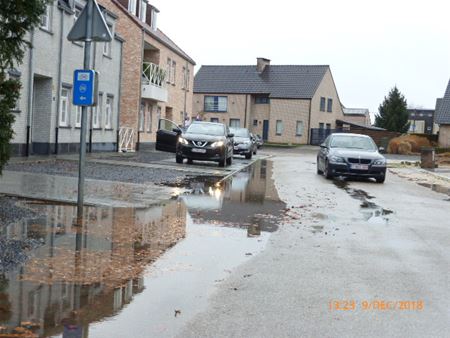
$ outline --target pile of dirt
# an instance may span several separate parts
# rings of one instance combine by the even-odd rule
[[[387,148],[387,152],[391,154],[415,154],[420,153],[422,147],[430,147],[434,145],[424,136],[412,135],[403,135],[398,137],[391,139],[389,143]]]
[[[445,152],[447,153],[442,153],[437,155],[437,161],[439,166],[450,166],[450,152]]]

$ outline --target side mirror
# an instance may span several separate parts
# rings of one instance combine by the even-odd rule
[[[233,135],[235,134],[231,133],[227,135],[227,137],[232,138],[235,136]]]
[[[384,153],[385,152],[385,148],[380,146],[378,149],[378,150],[380,153]]]
[[[182,130],[178,128],[173,128],[173,130],[172,131],[176,133],[178,135],[182,134]]]

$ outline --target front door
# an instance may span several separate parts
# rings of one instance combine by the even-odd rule
[[[159,122],[158,130],[156,134],[156,144],[155,148],[157,150],[175,153],[179,135],[181,134],[181,129],[172,121],[165,119],[160,119]]]
[[[263,133],[262,137],[264,141],[267,141],[268,140],[269,130],[269,120],[263,120]]]

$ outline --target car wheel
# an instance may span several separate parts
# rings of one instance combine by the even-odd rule
[[[232,164],[233,156],[229,156],[231,157],[227,158],[226,163],[227,165],[231,165]]]
[[[384,183],[385,181],[385,176],[381,177],[376,178],[376,182],[379,183]]]
[[[329,171],[329,166],[327,161],[325,164],[323,173],[326,179],[332,179],[333,177],[332,175]]]
[[[187,163],[189,164],[193,164],[193,160],[188,158]]]
[[[320,175],[324,173],[319,169],[319,161],[317,161],[317,174]]]
[[[247,159],[251,159],[252,158],[252,154],[250,151],[250,153],[245,155],[246,160]]]
[[[218,164],[220,168],[221,167],[224,167],[225,165],[225,161],[226,161],[224,158],[223,160],[219,160]]]
[[[257,149],[256,147],[253,153],[255,156],[257,153]]]
[[[182,164],[183,162],[183,157],[178,155],[176,155],[176,163]]]

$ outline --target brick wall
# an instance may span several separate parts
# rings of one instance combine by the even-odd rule
[[[239,119],[241,127],[244,127],[245,115],[246,95],[232,94],[227,95],[225,94],[194,94],[193,113],[194,119],[198,112],[203,116],[203,120],[208,121],[212,118],[218,118],[220,122],[229,125],[230,123],[230,119]],[[227,112],[216,113],[206,112],[204,110],[204,96],[227,96]],[[250,110],[249,103],[247,103],[247,109]],[[247,98],[249,100],[250,94]]]
[[[308,123],[310,100],[282,99],[271,99],[269,127],[269,142],[280,143],[285,143],[306,144],[308,140]],[[296,136],[296,127],[297,121],[303,121],[303,132],[301,136]],[[283,130],[280,136],[276,134],[276,121],[281,119],[283,126]]]
[[[439,132],[439,139],[438,141],[439,147],[450,147],[450,125],[440,125]]]

